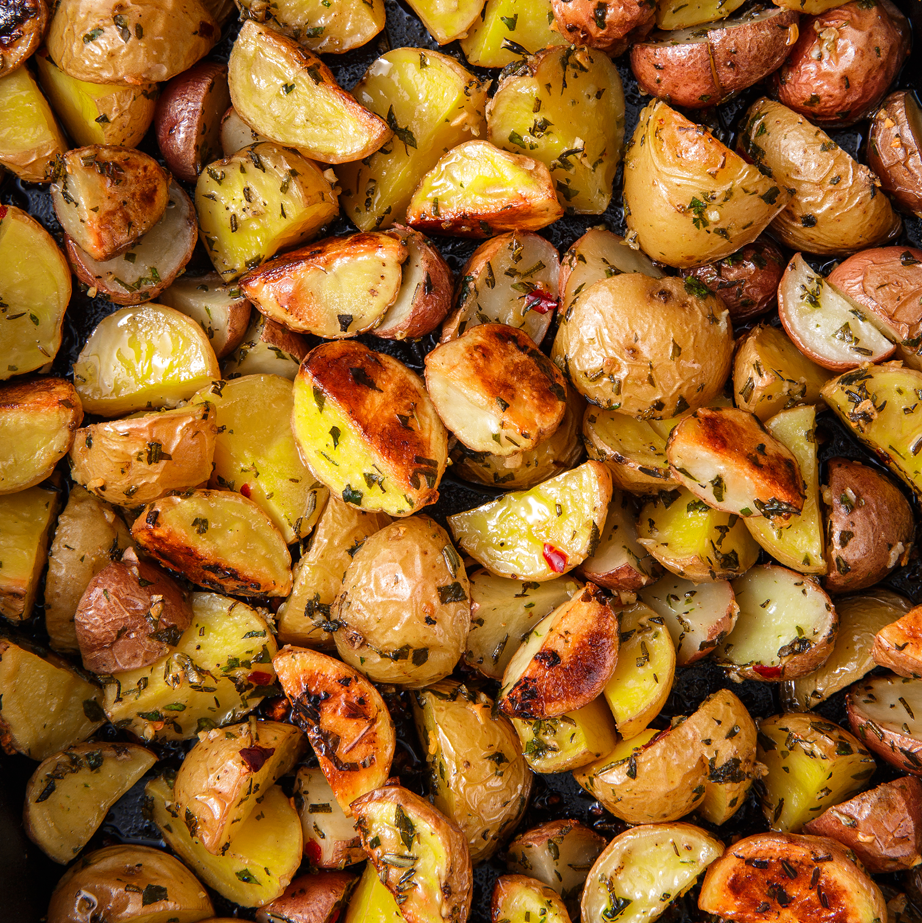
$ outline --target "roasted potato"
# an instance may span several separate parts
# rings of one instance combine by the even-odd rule
[[[850,727],[874,753],[897,768],[915,775],[922,775],[922,728],[915,717],[915,711],[922,713],[922,685],[918,680],[887,674],[875,676],[853,686],[849,691],[846,702]]]
[[[922,111],[918,102],[912,93],[907,91],[898,91],[885,98],[882,106],[873,116],[868,138],[868,162],[870,167],[880,178],[882,186],[894,199],[899,207],[918,216],[922,210]]]
[[[485,0],[463,0],[463,2],[444,2],[444,0],[410,0],[409,4],[426,28],[439,44],[443,45],[467,35],[470,28],[481,13]]]
[[[251,322],[240,344],[225,358],[222,370],[224,379],[232,379],[251,374],[269,374],[281,376],[293,381],[297,374],[301,362],[309,350],[308,342],[303,336],[294,333],[254,311]]]
[[[567,44],[567,39],[556,30],[552,4],[552,0],[487,0],[481,13],[460,43],[465,56],[469,63],[476,66],[501,68],[520,61],[522,54],[534,54],[551,45]]]
[[[737,0],[726,2],[719,0],[695,0],[689,3],[684,0],[665,0],[657,4],[656,17],[656,24],[659,30],[676,30],[711,23],[728,17],[742,4]]]
[[[35,80],[28,67],[22,66],[0,77],[0,164],[27,182],[50,183],[56,158],[68,149],[67,142]],[[23,131],[23,125],[29,126],[30,131]]]
[[[335,923],[358,882],[357,874],[341,872],[320,872],[303,875],[291,882],[282,895],[259,909],[256,914],[256,923],[278,923],[282,921],[293,923]]]
[[[900,676],[912,678],[922,678],[922,648],[919,646],[922,611],[919,607],[915,607],[894,621],[884,626],[876,633],[871,651],[871,655],[876,663],[892,670]]]
[[[342,923],[363,923],[368,920],[375,920],[381,923],[404,923],[405,919],[393,895],[381,881],[372,863],[366,863],[363,873],[346,910]]]
[[[11,7],[0,26],[0,44],[4,50],[0,54],[0,76],[4,76],[17,68],[33,54],[41,43],[49,18],[48,3],[44,0],[25,0]]]
[[[343,812],[329,783],[320,768],[301,766],[296,775],[293,801],[300,816],[304,841],[304,853],[310,864],[323,869],[341,869],[364,861],[366,857],[352,819]]]
[[[593,6],[591,0],[553,0],[552,4],[557,28],[573,45],[584,45],[601,50],[615,57],[634,41],[639,41],[652,29],[655,21],[655,7],[636,0],[623,4],[606,4],[602,7]]]
[[[532,914],[546,923],[569,923],[570,917],[562,900],[556,891],[537,880],[525,875],[501,875],[497,880],[493,890],[491,905],[493,920],[509,919],[513,923],[531,920]]]

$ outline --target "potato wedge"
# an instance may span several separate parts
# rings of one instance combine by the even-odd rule
[[[444,2],[444,0],[410,0],[409,5],[421,20],[426,28],[439,44],[443,45],[459,38],[464,38],[480,14],[485,0],[463,0],[463,2]]]
[[[456,542],[463,551],[496,575],[541,582],[552,579],[575,568],[587,558],[598,544],[611,495],[611,477],[600,463],[591,461],[541,483],[528,491],[514,492],[472,510],[448,516],[448,521]]]
[[[868,165],[880,177],[883,188],[893,197],[899,207],[918,216],[922,209],[922,190],[919,185],[922,178],[922,131],[920,106],[910,91],[897,91],[889,95],[872,118],[868,139]]]
[[[291,589],[291,558],[283,538],[268,515],[254,502],[239,494],[221,490],[194,490],[180,496],[165,497],[149,505],[132,525],[132,535],[137,544],[157,561],[181,573],[199,586],[232,592],[242,596],[287,596]]]
[[[302,875],[292,881],[282,895],[256,912],[256,923],[277,923],[281,920],[293,923],[335,923],[358,882],[358,875],[342,872],[323,872]]]
[[[491,909],[494,920],[507,919],[514,923],[531,920],[533,913],[539,919],[548,923],[569,923],[570,917],[562,900],[555,890],[528,876],[512,874],[500,876],[497,880],[492,894]]]
[[[396,359],[350,340],[318,345],[305,359],[295,381],[292,429],[304,460],[335,496],[366,511],[381,511],[393,516],[407,516],[438,499],[438,486],[447,464],[447,433],[419,377]]]
[[[623,832],[611,841],[590,870],[581,903],[583,920],[598,920],[617,917],[625,923],[636,923],[657,919],[670,903],[691,888],[703,871],[723,853],[723,844],[701,829],[692,825],[674,823],[645,826]]]
[[[366,857],[352,819],[346,816],[339,804],[329,783],[320,768],[301,766],[297,771],[293,799],[301,819],[304,842],[304,854],[311,864],[323,869],[341,869],[364,861]]]
[[[245,297],[262,313],[291,330],[333,339],[351,336],[368,331],[377,326],[398,297],[402,280],[402,265],[408,255],[408,248],[399,238],[383,233],[360,233],[343,237],[326,238],[308,247],[289,252],[244,275],[238,283]]]
[[[408,923],[433,923],[466,919],[470,909],[472,894],[471,861],[466,839],[457,826],[419,796],[399,786],[389,786],[371,792],[354,802],[356,825],[371,863],[400,906],[400,912]]]
[[[849,723],[853,731],[873,752],[898,769],[917,775],[922,775],[922,729],[914,715],[918,709],[922,714],[922,685],[918,680],[885,674],[867,679],[851,688],[846,699]]]
[[[293,381],[297,374],[301,362],[310,349],[305,338],[288,330],[255,311],[240,345],[224,359],[222,371],[224,378],[231,379],[253,374],[265,374],[278,375]]]
[[[370,681],[349,666],[318,652],[286,645],[273,662],[283,689],[291,702],[294,717],[305,731],[340,806],[347,816],[353,816],[352,804],[356,799],[382,786],[389,777],[396,742],[394,726],[384,701]]]
[[[534,54],[551,45],[564,45],[568,42],[563,35],[554,28],[553,0],[486,0],[480,16],[469,29],[467,37],[461,39],[461,47],[468,62],[474,66],[500,68],[519,61],[522,54]]]
[[[871,652],[874,662],[891,670],[901,676],[911,678],[922,678],[922,646],[920,646],[920,630],[922,626],[922,609],[915,607],[895,621],[884,626],[875,635]]]
[[[28,68],[21,67],[0,77],[0,164],[27,182],[46,183],[51,181],[55,160],[68,149],[68,145],[49,105]],[[23,126],[29,126],[30,131],[23,131]]]
[[[0,386],[0,495],[16,493],[38,484],[51,474],[57,462],[67,454],[74,440],[74,433],[82,421],[83,413],[81,402],[71,383],[59,378],[43,378],[26,382],[20,381]]]
[[[57,863],[67,864],[80,852],[101,824],[112,805],[134,785],[156,762],[156,755],[144,747],[128,743],[86,743],[76,745],[44,760],[33,773],[27,786],[23,816],[24,825],[29,838]]]
[[[15,375],[35,371],[51,362],[61,345],[64,315],[70,301],[72,286],[71,274],[66,259],[49,233],[23,210],[13,205],[2,205],[0,209],[0,303],[0,319],[3,323],[3,335],[0,339],[0,381]],[[20,259],[23,253],[29,253],[29,260]]]
[[[41,43],[49,18],[49,10],[46,0],[26,0],[11,9],[0,27],[0,43],[3,47],[3,51],[0,55],[0,76],[6,75],[17,68],[33,54]]]
[[[396,901],[391,893],[379,878],[374,866],[370,863],[366,863],[363,873],[346,910],[342,923],[362,923],[373,920],[377,923],[401,923],[405,920]]]
[[[195,201],[200,235],[215,268],[225,282],[233,281],[273,256],[279,251],[301,243],[314,235],[338,213],[337,195],[329,180],[316,164],[299,153],[270,142],[262,142],[248,146],[204,168],[196,183]]]

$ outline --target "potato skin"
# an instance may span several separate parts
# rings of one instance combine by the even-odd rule
[[[33,54],[40,44],[48,23],[49,13],[47,0],[10,0],[5,6],[0,28],[0,77],[12,72]]]
[[[880,177],[883,187],[903,210],[922,217],[922,109],[911,91],[898,91],[885,98],[882,106],[873,117],[869,133],[867,157],[870,168]]]
[[[879,104],[909,53],[911,30],[905,16],[888,0],[877,0],[873,3],[853,1],[803,20],[799,38],[782,66],[773,76],[772,86],[779,101],[817,125],[828,126],[848,125],[863,117]]]
[[[557,29],[574,45],[584,45],[602,50],[613,56],[620,54],[630,43],[642,40],[654,26],[656,6],[644,0],[629,0],[625,2],[600,4],[593,0],[552,0],[552,8]]]
[[[903,616],[879,630],[874,638],[871,654],[875,663],[888,668],[899,675],[908,678],[922,678],[922,607],[915,607]]]
[[[288,923],[335,923],[339,912],[346,904],[358,881],[356,873],[341,871],[323,871],[299,876],[290,883],[283,894],[256,912],[256,923],[277,923],[282,920]]]

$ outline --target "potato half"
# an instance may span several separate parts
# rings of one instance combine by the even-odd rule
[[[862,741],[876,754],[897,768],[915,775],[922,775],[922,725],[915,715],[918,710],[922,717],[922,681],[888,674],[873,677],[853,686],[847,697],[847,707],[850,726]]]

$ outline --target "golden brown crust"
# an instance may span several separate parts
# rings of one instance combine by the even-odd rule
[[[917,606],[895,621],[884,627],[876,633],[870,655],[877,664],[888,668],[901,676],[911,678],[922,678],[922,606]]]
[[[41,43],[48,22],[49,12],[46,0],[7,0],[0,18],[0,77],[12,72],[33,54]]]

